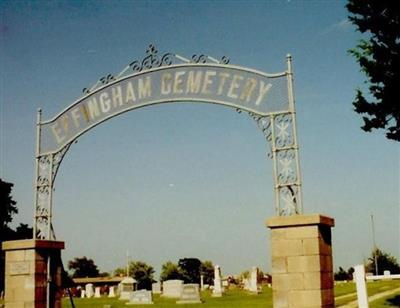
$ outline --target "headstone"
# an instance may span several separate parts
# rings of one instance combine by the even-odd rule
[[[162,296],[167,297],[176,298],[180,298],[181,296],[181,294],[183,282],[182,280],[168,280],[163,282],[163,289]]]
[[[252,267],[251,274],[250,282],[250,286],[249,291],[253,293],[258,293],[257,279],[258,273],[258,268],[256,267]]]
[[[215,265],[214,270],[214,286],[212,294],[213,297],[221,297],[222,295],[222,290],[221,275],[221,271],[219,266],[217,265]]]
[[[384,276],[390,276],[391,274],[392,273],[388,270],[385,270],[383,273]]]
[[[244,290],[249,291],[250,289],[250,280],[246,278],[243,279],[243,283],[244,287],[243,285]]]
[[[85,298],[86,293],[85,290],[81,290],[81,298]]]
[[[200,278],[200,285],[202,292],[204,289],[204,275],[201,275]]]
[[[95,291],[94,296],[96,298],[100,298],[101,296],[100,291],[100,287],[95,287]]]
[[[358,307],[368,308],[369,307],[367,290],[366,286],[365,271],[364,265],[357,265],[355,266],[354,267],[354,278],[356,282],[357,298],[358,303]]]
[[[153,304],[152,297],[152,292],[147,290],[137,290],[139,291],[134,291],[131,295],[128,303],[125,304],[129,305],[138,305],[149,304]]]
[[[152,293],[155,294],[161,294],[161,283],[159,282],[155,282],[157,283],[153,283],[152,286]]]
[[[120,300],[129,300],[134,290],[134,285],[136,281],[131,277],[127,277],[123,279],[120,284]]]
[[[94,296],[94,292],[93,285],[94,284],[90,283],[85,285],[85,289],[86,297],[90,298]]]
[[[199,285],[197,284],[185,284],[182,286],[182,290],[180,298],[177,302],[177,304],[190,304],[201,303],[200,295],[199,290]]]
[[[111,298],[115,297],[116,296],[115,293],[115,288],[114,286],[110,286],[109,291],[108,297]]]

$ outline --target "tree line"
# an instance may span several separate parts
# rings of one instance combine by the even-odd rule
[[[204,284],[212,284],[214,277],[214,264],[210,261],[201,261],[197,258],[182,258],[176,263],[169,261],[165,262],[162,266],[159,281],[164,281],[172,279],[177,279],[182,280],[186,283],[200,283],[201,275],[203,275]],[[137,288],[151,290],[152,283],[156,282],[154,275],[155,271],[153,267],[142,261],[130,261],[126,269],[122,267],[116,268],[113,272],[113,276],[128,276],[134,278],[137,282]],[[110,273],[101,273],[93,260],[85,257],[75,258],[67,263],[72,278],[97,277],[106,276],[110,276]]]
[[[376,247],[371,253],[370,257],[364,262],[365,268],[366,273],[370,273],[374,275],[383,275],[385,271],[390,271],[391,274],[400,274],[400,267],[399,263],[395,257],[389,253],[383,251]],[[339,267],[338,271],[334,273],[334,277],[335,281],[342,281],[346,280],[349,281],[353,280],[354,267],[350,267],[347,271],[341,267]]]

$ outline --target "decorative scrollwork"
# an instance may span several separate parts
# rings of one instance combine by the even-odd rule
[[[230,61],[228,57],[224,56],[221,58],[221,59],[220,63],[223,64],[229,64]]]
[[[197,55],[193,55],[191,60],[176,54],[166,53],[161,56],[158,53],[158,51],[154,45],[150,44],[146,51],[146,56],[141,60],[137,60],[133,61],[127,66],[118,74],[114,75],[113,74],[109,74],[100,78],[92,87],[86,87],[82,89],[83,94],[87,95],[94,91],[99,87],[120,79],[121,78],[129,74],[129,71],[133,71],[134,73],[143,71],[163,66],[168,66],[172,65],[174,61],[178,60],[178,63],[204,63],[211,62],[221,64],[228,64],[230,60],[228,57],[224,56],[219,60],[209,56],[203,54]]]
[[[36,238],[41,239],[46,239],[47,237],[47,233],[49,222],[48,218],[43,216],[44,217],[37,217],[36,220]]]
[[[85,88],[82,89],[82,93],[87,94],[91,93],[90,92],[90,89],[85,87]]]
[[[49,191],[49,186],[40,186],[39,188],[38,186],[37,192],[38,202],[42,203],[46,203],[48,201],[50,190]]]
[[[38,206],[37,205],[36,212],[36,216],[39,217],[47,216],[48,214],[48,209],[44,207]]]
[[[100,85],[105,85],[112,82],[116,80],[116,79],[113,74],[109,74],[107,75],[102,77],[98,80],[96,84],[93,88],[97,87],[100,83]],[[89,94],[91,93],[91,89],[87,88],[83,88],[82,92],[85,94]]]
[[[99,79],[102,84],[104,85],[109,83],[115,80],[115,78],[112,74],[108,74],[108,75],[103,77]]]
[[[192,62],[197,63],[206,63],[207,61],[207,56],[202,54],[200,55],[196,55],[196,54],[192,56]]]
[[[281,206],[279,210],[279,215],[282,216],[288,216],[298,214],[298,205],[297,207],[298,199],[297,201],[298,195],[298,188],[293,186],[286,186],[282,188],[281,187],[280,192]]]
[[[270,151],[267,154],[268,158],[272,158],[273,157],[272,152],[272,143],[271,145],[272,140],[271,121],[269,117],[265,116],[258,115],[254,113],[250,112],[248,112],[248,113],[252,119],[256,121],[257,125],[263,133],[270,147]],[[237,109],[238,113],[240,111],[241,113],[240,109]]]
[[[297,181],[297,176],[295,166],[295,154],[294,150],[289,149],[291,150],[284,150],[278,151],[277,155],[277,159],[279,163],[278,166],[278,183],[281,184],[293,183]]]
[[[53,159],[52,178],[53,183],[57,174],[58,169],[66,153],[69,149],[72,143],[69,143],[58,152],[53,155]]]
[[[50,159],[49,155],[44,155],[46,156],[40,156],[39,160],[38,161],[40,170],[47,170],[50,166]]]
[[[202,63],[213,62],[221,64],[228,64],[229,62],[229,58],[225,56],[222,57],[219,61],[209,56],[203,54],[197,55],[196,54],[192,56],[192,62],[195,63]],[[210,60],[212,61],[209,61]]]
[[[141,62],[136,60],[130,63],[129,65],[134,72],[140,72],[140,71],[163,66],[168,66],[172,64],[172,57],[173,55],[169,53],[165,54],[164,54],[160,59],[158,55],[158,50],[156,49],[154,45],[150,44],[146,52],[147,55]]]
[[[40,187],[48,186],[49,184],[49,179],[46,177],[41,176],[39,175],[37,179],[37,185]]]
[[[293,124],[292,119],[292,115],[290,114],[283,114],[275,117],[275,128],[276,134],[275,132],[276,137],[275,141],[277,148],[282,148],[290,146],[292,146],[294,141],[293,134],[293,130],[292,126]]]

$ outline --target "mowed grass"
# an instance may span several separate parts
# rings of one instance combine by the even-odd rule
[[[338,284],[335,287],[335,298],[336,296],[335,302],[336,306],[344,305],[353,301],[357,300],[356,289],[355,283],[349,282],[350,283]],[[367,288],[368,296],[372,296],[379,293],[398,288],[400,287],[400,280],[390,280],[386,281],[381,281],[367,282]],[[376,301],[371,303],[371,307],[383,307],[381,306],[374,306]]]
[[[397,293],[380,299],[379,299],[370,303],[370,308],[374,308],[391,307],[400,307],[400,292]]]
[[[232,288],[225,293],[223,297],[219,298],[215,298],[211,297],[211,291],[202,292],[201,296],[203,304],[180,305],[177,307],[216,307],[220,308],[225,307],[244,307],[248,308],[255,307],[273,307],[272,300],[272,293],[271,289],[267,287],[263,287],[262,293],[258,295],[254,295],[237,288]],[[356,292],[356,288],[354,283],[351,282],[343,284],[337,284],[335,287],[335,298],[336,308],[357,299],[356,294],[351,294]],[[102,308],[106,305],[111,305],[112,308],[122,307],[126,307],[126,301],[120,301],[117,299],[102,298],[98,299],[86,299],[74,298],[74,303],[77,308],[96,307]],[[400,281],[389,281],[369,282],[367,285],[369,296],[382,292],[394,289],[400,287]],[[387,307],[400,307],[400,292],[375,301],[371,303],[370,308]],[[155,295],[153,298],[154,305],[151,307],[169,307],[176,306],[176,299],[168,299]],[[63,308],[72,307],[66,297],[63,301]],[[150,307],[147,305],[136,305],[133,307]],[[347,296],[342,299],[341,296]]]
[[[270,288],[264,287],[261,294],[255,295],[250,293],[236,288],[232,288],[225,293],[223,297],[217,298],[213,298],[211,295],[211,291],[205,291],[201,293],[202,304],[179,305],[179,307],[194,307],[192,308],[201,307],[254,307],[272,307],[272,292]],[[77,308],[84,307],[102,307],[105,305],[111,305],[112,308],[123,307],[127,307],[126,301],[120,301],[116,299],[101,298],[97,299],[92,298],[90,299],[86,299],[74,298],[74,303]],[[151,307],[176,307],[176,303],[177,299],[169,299],[161,297],[158,295],[154,295],[153,300],[154,304]],[[72,307],[70,304],[68,299],[63,299],[63,307]],[[148,305],[136,305],[133,307],[149,307]]]

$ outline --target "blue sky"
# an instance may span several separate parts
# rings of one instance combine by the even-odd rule
[[[0,6],[0,71],[1,126],[0,177],[15,184],[13,194],[20,210],[15,222],[31,222],[33,214],[33,192],[36,109],[42,107],[44,119],[49,119],[80,97],[82,88],[93,85],[99,77],[120,71],[133,60],[143,58],[148,45],[154,42],[160,53],[171,52],[190,57],[194,54],[204,53],[217,58],[227,55],[234,64],[272,73],[284,71],[286,53],[293,55],[295,96],[297,111],[305,213],[319,213],[335,217],[336,225],[333,231],[334,265],[346,267],[359,263],[370,254],[372,243],[370,215],[374,215],[378,246],[400,258],[399,171],[399,144],[388,140],[382,132],[366,133],[360,130],[361,117],[353,112],[351,103],[357,87],[363,88],[365,79],[354,59],[347,52],[361,37],[347,21],[344,1],[82,1],[55,2],[1,1]],[[124,265],[127,250],[133,259],[146,261],[157,269],[167,260],[177,261],[180,257],[197,257],[220,264],[224,274],[237,273],[256,265],[268,272],[270,264],[269,232],[265,225],[265,219],[274,215],[272,172],[272,162],[266,156],[268,145],[250,117],[227,107],[203,104],[165,104],[132,111],[106,122],[85,134],[72,146],[60,168],[54,198],[54,225],[57,238],[65,241],[64,262],[80,255],[93,258],[103,272]]]

